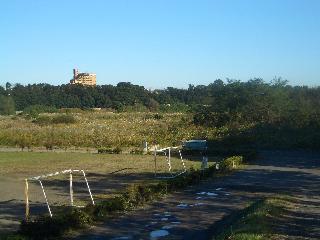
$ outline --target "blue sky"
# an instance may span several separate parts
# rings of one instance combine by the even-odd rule
[[[320,1],[316,0],[180,0],[50,0],[0,0],[0,86],[6,82],[26,84],[33,83],[47,83],[57,85],[67,83],[72,76],[72,69],[77,66],[80,71],[96,72],[98,84],[115,84],[126,81],[152,88],[163,88],[169,86],[186,88],[189,84],[208,84],[219,78],[224,80],[228,78],[246,80],[257,76],[269,81],[276,76],[289,80],[291,85],[301,85],[318,86],[320,81]]]

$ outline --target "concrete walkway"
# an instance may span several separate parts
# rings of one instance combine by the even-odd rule
[[[214,229],[217,222],[234,211],[244,208],[251,202],[262,197],[277,194],[287,194],[295,197],[296,210],[287,214],[278,230],[279,234],[287,235],[289,239],[320,239],[320,153],[292,151],[266,151],[260,153],[260,158],[255,164],[224,178],[204,182],[199,185],[191,187],[183,191],[172,194],[162,201],[119,217],[115,217],[76,236],[75,239],[182,239],[208,239],[210,235],[210,229]]]

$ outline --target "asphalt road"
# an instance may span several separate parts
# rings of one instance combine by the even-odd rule
[[[104,223],[89,229],[73,237],[80,240],[85,239],[99,240],[106,239],[204,239],[210,238],[211,231],[216,230],[219,220],[237,210],[244,208],[251,202],[263,197],[278,194],[287,194],[295,197],[295,209],[286,213],[285,217],[279,221],[277,232],[289,239],[320,239],[320,153],[300,151],[265,151],[260,153],[260,159],[253,164],[227,177],[207,181],[179,192],[172,194],[162,201],[150,205],[144,208],[110,219]]]

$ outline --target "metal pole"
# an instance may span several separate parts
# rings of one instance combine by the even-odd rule
[[[81,170],[82,172],[87,185],[89,194],[92,201],[92,204],[95,205],[91,192],[88,181],[87,180],[84,170]]]
[[[72,172],[70,172],[70,196],[71,206],[73,206],[73,179]]]
[[[168,151],[168,159],[169,171],[171,174],[171,149],[169,146]]]
[[[179,150],[179,153],[180,157],[183,167],[184,171],[186,171],[186,167],[181,153],[181,150]]]
[[[52,219],[52,215],[50,207],[47,199],[45,191],[42,184],[41,180],[38,180],[41,186],[44,196],[48,209],[50,216]]]
[[[25,205],[26,203],[25,212],[25,220],[28,220],[29,218],[29,203],[28,188],[28,179],[25,179]]]

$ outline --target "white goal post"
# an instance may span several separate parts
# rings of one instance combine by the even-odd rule
[[[82,174],[86,183],[86,184],[90,198],[93,205],[95,204],[93,198],[89,184],[84,170],[77,170],[67,169],[69,170],[65,170],[57,172],[39,176],[28,178],[25,179],[25,201],[26,205],[25,210],[25,218],[28,219],[30,214],[29,199],[29,182],[32,181],[36,181],[40,184],[42,191],[48,210],[50,217],[52,217],[52,213],[48,200],[45,189],[43,185],[42,180],[48,178],[58,175],[63,174],[69,174],[69,180],[70,186],[69,184],[70,198],[70,205],[72,206],[79,207],[81,206],[76,206],[74,205],[73,192],[73,173],[78,173]]]
[[[174,178],[186,172],[187,170],[180,150],[179,147],[167,147],[159,149],[158,150],[155,146],[154,153],[154,174],[155,178],[160,178],[165,179]],[[168,177],[162,176],[158,176],[157,163],[157,154],[162,154],[160,153],[164,154],[166,160],[168,165],[168,170],[171,176],[166,176]],[[171,154],[172,150],[174,150],[178,151],[180,157],[181,163],[181,167],[182,167],[181,171],[180,171],[175,174],[173,174],[171,170],[172,169],[171,160]]]

